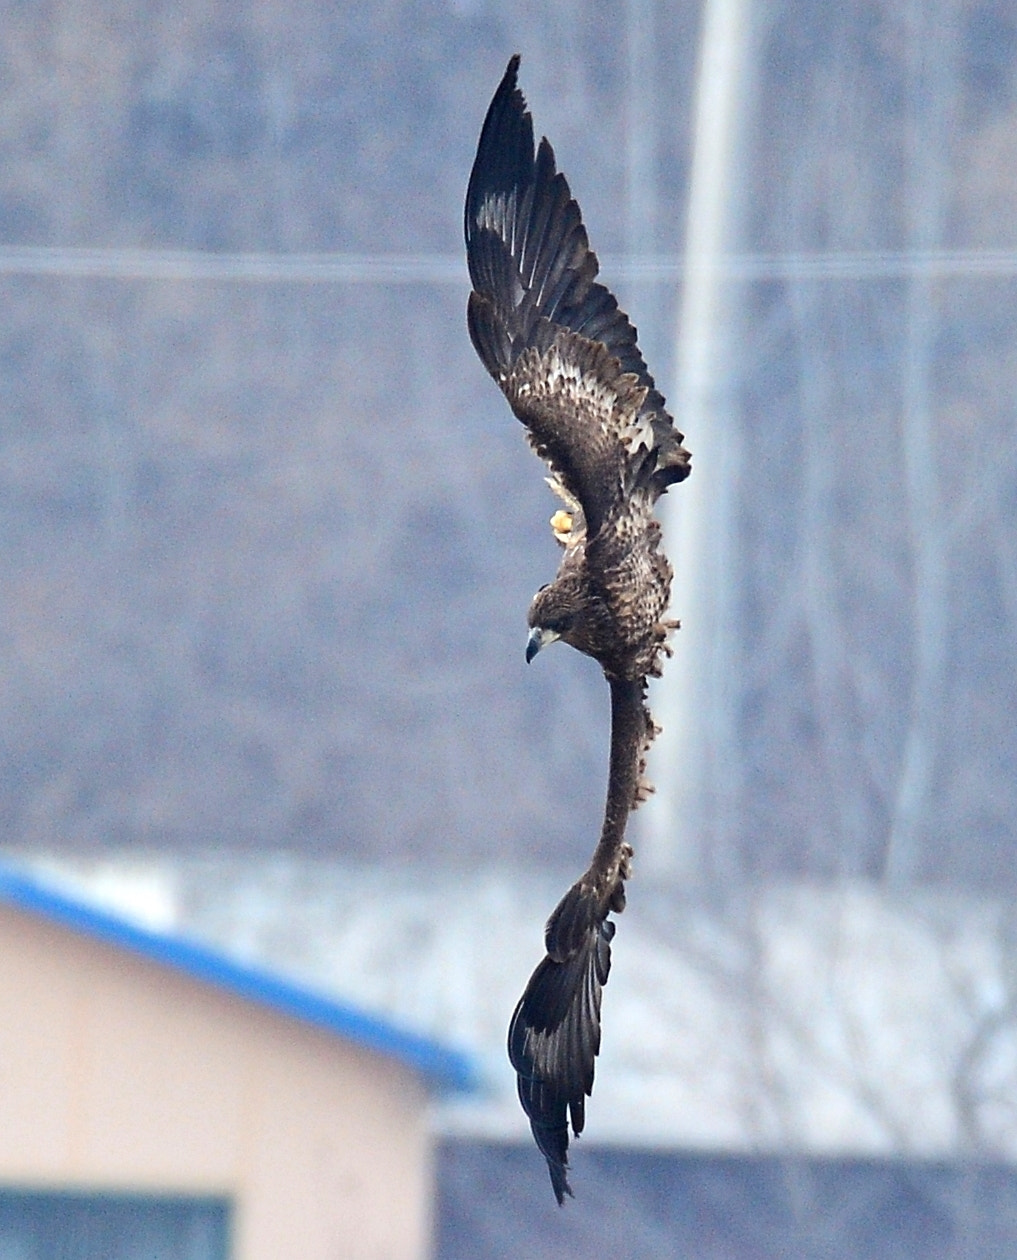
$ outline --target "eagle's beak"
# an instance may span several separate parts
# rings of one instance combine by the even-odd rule
[[[540,627],[534,627],[529,634],[525,654],[526,662],[530,663],[536,655],[542,648],[558,639],[560,635],[555,631]]]

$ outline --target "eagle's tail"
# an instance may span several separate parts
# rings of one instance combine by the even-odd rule
[[[536,1144],[546,1159],[555,1196],[560,1205],[572,1192],[568,1179],[569,1121],[576,1137],[583,1131],[585,1098],[592,1092],[595,1059],[600,1047],[600,1016],[602,989],[609,975],[614,924],[607,916],[625,905],[622,881],[605,903],[603,892],[585,878],[574,885],[558,905],[547,924],[545,936],[547,955],[533,974],[514,1013],[509,1029],[508,1054],[516,1071],[519,1098],[528,1117]]]

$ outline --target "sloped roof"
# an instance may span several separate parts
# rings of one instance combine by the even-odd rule
[[[367,1049],[392,1058],[418,1071],[434,1089],[472,1093],[478,1085],[478,1072],[472,1058],[461,1051],[396,1026],[364,1010],[329,998],[261,967],[240,963],[220,952],[180,936],[148,930],[106,910],[80,900],[0,863],[0,903],[151,961]]]

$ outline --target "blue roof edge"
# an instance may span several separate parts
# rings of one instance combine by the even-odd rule
[[[191,939],[150,930],[0,862],[0,903],[33,914],[104,943],[113,945],[260,1005],[400,1061],[421,1073],[433,1085],[444,1091],[473,1093],[479,1089],[479,1073],[475,1061],[467,1053],[398,1027],[380,1017],[328,997],[260,967],[242,963]]]

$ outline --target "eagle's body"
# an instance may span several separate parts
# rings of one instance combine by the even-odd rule
[[[604,825],[590,867],[553,912],[546,930],[547,956],[533,975],[510,1023],[509,1054],[518,1075],[519,1094],[560,1203],[570,1190],[567,1178],[568,1122],[580,1134],[600,1040],[600,1003],[610,964],[611,912],[622,910],[631,850],[624,838],[628,813],[645,797],[644,757],[655,730],[645,703],[646,678],[659,672],[671,623],[664,620],[670,596],[671,566],[659,547],[660,529],[652,513],[660,493],[689,474],[689,456],[637,348],[635,331],[609,291],[595,280],[598,267],[574,200],[546,138],[535,153],[532,122],[516,82],[519,58],[514,56],[487,112],[466,197],[465,230],[471,281],[468,322],[474,347],[524,425],[531,445],[551,468],[550,484],[567,506],[551,522],[564,550],[557,576],[533,598],[527,659],[556,637],[598,660],[610,684],[612,708],[610,769]]]

